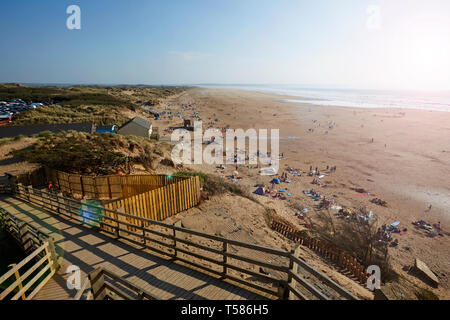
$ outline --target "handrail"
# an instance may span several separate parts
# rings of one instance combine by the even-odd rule
[[[343,296],[348,299],[352,300],[356,300],[359,298],[357,298],[352,294],[344,288],[340,286],[335,282],[325,275],[319,271],[313,268],[304,261],[293,255],[292,254],[291,258],[295,263],[323,281],[329,286]]]
[[[6,231],[10,233],[13,237],[25,250],[34,249],[27,257],[17,264],[13,264],[11,269],[0,277],[0,285],[15,275],[15,281],[0,293],[0,300],[4,299],[14,290],[18,287],[19,291],[10,299],[15,300],[21,297],[28,300],[34,297],[39,291],[50,279],[55,273],[58,267],[58,257],[54,245],[53,239],[47,234],[37,229],[28,223],[18,218],[13,214],[4,208],[0,208],[0,216],[4,217],[5,223]],[[21,275],[19,270],[29,264],[33,259],[37,260],[34,265],[30,267]],[[39,283],[30,294],[26,295],[27,290],[37,283]],[[50,270],[48,274],[43,280],[39,281],[44,274]],[[40,271],[30,280],[28,280],[38,269]],[[27,246],[31,240],[31,246]],[[29,281],[23,285],[26,280]]]
[[[4,300],[7,296],[17,288],[20,290],[10,299],[12,300],[16,300],[20,298],[29,300],[36,295],[46,282],[47,283],[56,271],[54,268],[54,263],[52,255],[49,251],[49,243],[47,240],[43,245],[19,263],[20,264],[15,265],[6,273],[0,278],[0,284],[4,282],[13,276],[17,279],[0,293],[0,300]],[[45,255],[39,258],[39,260],[31,267],[21,275],[19,274],[19,270],[30,262],[34,258],[39,257],[37,256],[45,250]],[[35,283],[39,283],[37,287],[26,297],[26,293]],[[50,269],[50,273],[43,280],[39,282],[39,279]],[[38,269],[40,271],[30,280],[28,280]],[[27,280],[29,281],[23,286],[23,283]]]
[[[37,229],[32,225],[18,218],[8,210],[5,208],[0,207],[0,216],[4,218],[5,223],[6,231],[8,231],[18,243],[20,246],[24,247],[24,251],[28,251],[31,247],[26,247],[28,240],[32,242],[31,248],[36,248],[42,244],[44,240],[51,238],[49,235]],[[23,233],[22,230],[26,230]]]
[[[159,297],[152,294],[139,286],[134,284],[127,280],[122,278],[110,270],[103,268],[98,268],[88,274],[86,283],[89,282],[91,287],[90,292],[94,300],[115,299],[111,292],[126,300],[132,300],[133,298],[118,287],[117,284],[123,287],[135,294],[139,300],[147,299],[150,300],[163,300]],[[79,291],[79,293],[75,298],[75,300],[79,300],[81,296],[80,292],[84,291],[85,289]],[[104,281],[106,277],[111,281]],[[113,280],[116,285],[112,284]]]
[[[48,243],[46,243],[44,244],[33,252],[33,253],[29,255],[18,264],[14,267],[8,271],[2,276],[0,278],[0,283],[2,283],[7,279],[12,276],[15,272],[17,270],[21,268],[35,257],[42,251],[46,248],[48,247]]]
[[[112,212],[116,218],[111,217],[101,214],[95,219],[79,216],[78,211],[83,202],[51,193],[23,186],[19,184],[15,186],[19,197],[40,205],[53,212],[82,222],[86,219],[99,222],[100,230],[119,238],[124,239],[145,248],[204,270],[264,292],[282,299],[286,299],[292,289],[288,282],[293,276],[291,267],[294,262],[328,285],[345,298],[350,299],[358,299],[323,274],[311,267],[302,260],[293,256],[292,252],[246,243],[196,231],[158,221],[132,215],[116,210],[106,209],[100,206],[88,205],[95,209],[99,209],[103,212]],[[229,245],[254,250],[260,253],[265,253],[289,259],[290,266],[279,265],[228,252]],[[288,281],[242,268],[230,263],[227,258],[239,260],[249,264],[253,268],[257,265],[277,271],[288,278]],[[177,233],[183,233],[200,237],[204,239],[213,240],[222,245],[223,250],[213,249],[202,249],[203,245],[178,237]],[[274,291],[266,287],[238,277],[233,277],[227,270],[231,270],[252,276],[263,281],[268,281],[277,285],[279,291]],[[178,242],[221,255],[222,261],[213,259],[200,253],[195,253],[190,250],[181,249],[176,243]],[[222,272],[182,257],[179,253],[197,259],[210,262],[222,268]],[[171,235],[148,228],[153,225],[168,229]],[[155,234],[173,243],[168,243],[148,237],[148,234]],[[118,217],[133,219],[142,225],[137,225],[122,220]],[[297,281],[311,292],[311,284],[305,284],[301,281]],[[162,251],[150,243],[154,243],[168,249]],[[141,233],[125,229],[120,227],[134,228]],[[323,298],[322,295],[315,294],[316,297]],[[113,231],[106,229],[110,227]],[[297,296],[302,294],[297,292]]]

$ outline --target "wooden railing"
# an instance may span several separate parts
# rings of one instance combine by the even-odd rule
[[[129,281],[106,269],[102,268],[99,268],[89,273],[85,287],[87,287],[87,281],[90,285],[90,288],[86,300],[161,300],[161,299]],[[77,295],[74,300],[81,300],[81,294]],[[82,288],[79,293],[84,291],[87,288]]]
[[[299,247],[290,255],[290,264],[288,286],[290,292],[292,293],[290,299],[294,296],[302,300],[307,299],[301,292],[305,290],[299,290],[298,285],[306,290],[315,297],[321,300],[328,300],[329,298],[322,292],[308,282],[301,278],[301,276],[298,271],[300,269],[305,271],[317,279],[330,289],[336,293],[342,298],[350,300],[358,300],[355,296],[319,271],[310,266],[304,261],[297,257],[298,255],[297,251]]]
[[[331,244],[311,237],[306,233],[295,228],[276,215],[271,215],[271,228],[291,240],[312,250],[337,263],[342,268],[346,270],[362,284],[366,283],[368,276],[363,265],[359,263],[355,257]]]
[[[5,208],[0,208],[0,213],[5,230],[10,233],[29,255],[23,260],[17,264],[10,265],[12,268],[6,273],[0,277],[0,287],[8,286],[0,293],[0,300],[7,298],[14,300],[20,299],[27,300],[32,299],[47,282],[48,282],[58,269],[58,259],[52,238],[36,229],[27,223],[22,221],[9,212]],[[8,285],[7,282],[11,282],[12,278],[12,283]],[[30,265],[33,261],[35,263]]]
[[[18,183],[22,183],[23,185],[44,186],[45,186],[47,182],[46,177],[46,172],[45,168],[41,167],[18,175],[13,175],[10,179],[11,183],[17,184]]]
[[[77,220],[85,224],[88,220],[100,230],[116,238],[121,239],[169,258],[183,263],[197,270],[237,283],[257,292],[281,299],[288,299],[290,290],[296,297],[307,298],[299,292],[307,290],[316,298],[323,299],[323,295],[318,294],[317,289],[303,281],[297,275],[297,270],[293,270],[295,264],[314,272],[320,281],[334,285],[341,294],[342,298],[351,299],[357,299],[327,277],[311,268],[301,259],[294,257],[294,252],[290,252],[242,242],[196,231],[158,221],[132,215],[116,210],[112,210],[92,205],[92,211],[103,212],[96,216],[80,214],[80,209],[83,203],[77,200],[23,186],[17,185],[17,196],[21,198],[62,216]],[[253,252],[253,256],[271,255],[274,259],[282,262],[277,264],[265,259],[256,259],[249,256],[248,252]],[[138,225],[128,222],[128,218],[140,221]],[[296,280],[301,288],[297,285],[291,285],[292,279]],[[111,213],[106,216],[105,212]],[[137,230],[132,231],[129,227]]]
[[[12,190],[12,186],[8,184],[0,184],[0,194],[11,194],[13,189]]]

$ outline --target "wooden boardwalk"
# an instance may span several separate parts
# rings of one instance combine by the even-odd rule
[[[64,219],[28,203],[12,197],[1,197],[0,205],[21,219],[31,224],[54,238],[57,252],[61,257],[60,263],[61,267],[58,272],[35,297],[35,299],[48,300],[62,300],[71,299],[78,293],[75,289],[69,290],[66,283],[68,276],[66,272],[68,266],[73,265],[78,266],[81,270],[83,280],[86,274],[99,267],[103,267],[130,281],[162,299],[169,300],[176,299],[199,300],[207,299],[228,300],[247,300],[266,299],[261,296],[208,275],[155,255],[132,244],[116,240],[106,235],[82,226],[79,222]]]

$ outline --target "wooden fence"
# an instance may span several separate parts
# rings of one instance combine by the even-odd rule
[[[344,299],[358,299],[324,275],[311,267],[302,260],[294,256],[292,252],[246,243],[172,225],[138,216],[134,216],[120,211],[99,207],[104,213],[98,217],[80,216],[80,209],[83,202],[17,184],[16,189],[16,195],[20,198],[39,206],[58,215],[77,220],[85,224],[87,219],[99,223],[98,229],[118,239],[123,239],[140,247],[151,251],[163,257],[178,261],[199,271],[222,278],[264,294],[281,299],[288,299],[291,292],[302,300],[306,298],[302,292],[307,291],[314,297],[320,299],[328,299],[314,287],[299,277],[297,270],[293,270],[294,264],[306,271],[312,272],[322,283],[333,284],[328,288],[332,288]],[[266,260],[256,259],[243,254],[241,249],[251,250],[260,255],[269,254],[284,261],[288,264],[277,264]],[[299,283],[301,287],[292,285],[293,278]],[[274,271],[283,274],[279,277],[273,276]],[[127,221],[138,221],[137,225]],[[269,272],[261,272],[262,267]],[[129,227],[136,230],[132,231]]]
[[[66,193],[83,198],[106,199],[115,199],[128,197],[162,187],[186,179],[182,177],[162,175],[118,175],[90,176],[67,173],[46,168],[46,173],[47,181],[51,181],[57,189]]]
[[[20,299],[27,300],[32,299],[47,282],[48,282],[58,269],[58,258],[52,238],[36,229],[29,224],[17,218],[4,208],[0,208],[0,214],[5,228],[24,249],[29,255],[23,260],[17,264],[13,264],[11,269],[6,273],[0,277],[0,287],[6,287],[0,294],[0,300],[10,297],[11,301]]]
[[[144,289],[138,286],[110,271],[104,268],[97,268],[97,269],[89,273],[87,279],[75,299],[76,300],[81,300],[83,293],[90,283],[90,288],[88,293],[85,300],[160,300],[162,299],[150,293]]]
[[[359,280],[362,284],[366,284],[368,276],[365,271],[365,267],[359,263],[355,257],[331,244],[327,242],[312,238],[303,231],[299,230],[291,225],[291,224],[280,217],[273,214],[271,216],[271,228],[291,240],[299,244],[307,247],[321,254],[325,257],[337,263],[342,268],[349,272]]]
[[[24,185],[31,185],[37,187],[45,186],[47,182],[47,173],[45,168],[41,167],[32,171],[15,176],[11,177],[11,183],[16,183],[14,184],[20,183]]]
[[[198,176],[180,179],[175,182],[150,191],[112,202],[103,204],[105,208],[113,211],[120,210],[133,216],[137,217],[141,217],[153,220],[161,221],[175,214],[195,206],[199,203],[200,197],[200,181]],[[130,224],[141,226],[143,221],[133,218],[127,220]],[[110,211],[106,211],[106,215],[112,217]],[[136,230],[134,227],[129,230]]]
[[[13,189],[12,185],[10,185],[0,184],[0,195],[3,194],[11,194],[13,190]]]

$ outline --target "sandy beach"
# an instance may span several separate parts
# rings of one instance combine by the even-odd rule
[[[418,258],[425,262],[439,277],[441,284],[436,291],[440,295],[448,297],[448,277],[450,273],[449,226],[450,216],[450,113],[445,112],[401,109],[372,109],[318,106],[288,102],[285,100],[300,98],[242,90],[215,88],[195,88],[165,101],[172,111],[182,104],[193,103],[203,122],[203,128],[222,128],[228,125],[232,128],[280,129],[280,153],[284,153],[285,159],[280,160],[280,175],[287,166],[306,171],[312,166],[324,170],[327,165],[336,166],[337,170],[323,179],[326,187],[311,185],[312,178],[305,175],[298,177],[289,176],[292,182],[282,186],[292,194],[285,202],[259,196],[259,201],[287,219],[299,223],[294,216],[294,207],[311,207],[315,204],[302,192],[307,189],[315,188],[327,197],[333,197],[339,205],[353,207],[365,207],[376,213],[382,223],[390,224],[399,219],[401,228],[407,228],[406,234],[393,236],[399,240],[399,246],[390,249],[395,270],[412,281],[418,281],[402,270],[414,264],[414,259]],[[258,170],[241,167],[238,173],[244,178],[236,182],[253,192],[257,183],[269,185],[270,177],[259,176]],[[442,236],[430,237],[423,230],[415,228],[411,223],[420,219],[432,224],[440,222],[442,227]],[[201,165],[191,165],[192,169],[213,173],[223,176],[231,174],[235,169],[233,164],[220,172],[215,166]],[[160,132],[175,121],[161,119],[153,125],[160,127]],[[379,206],[368,201],[374,197],[387,201],[388,207]],[[366,195],[362,195],[352,189],[365,189]],[[170,132],[164,138],[170,138]]]

